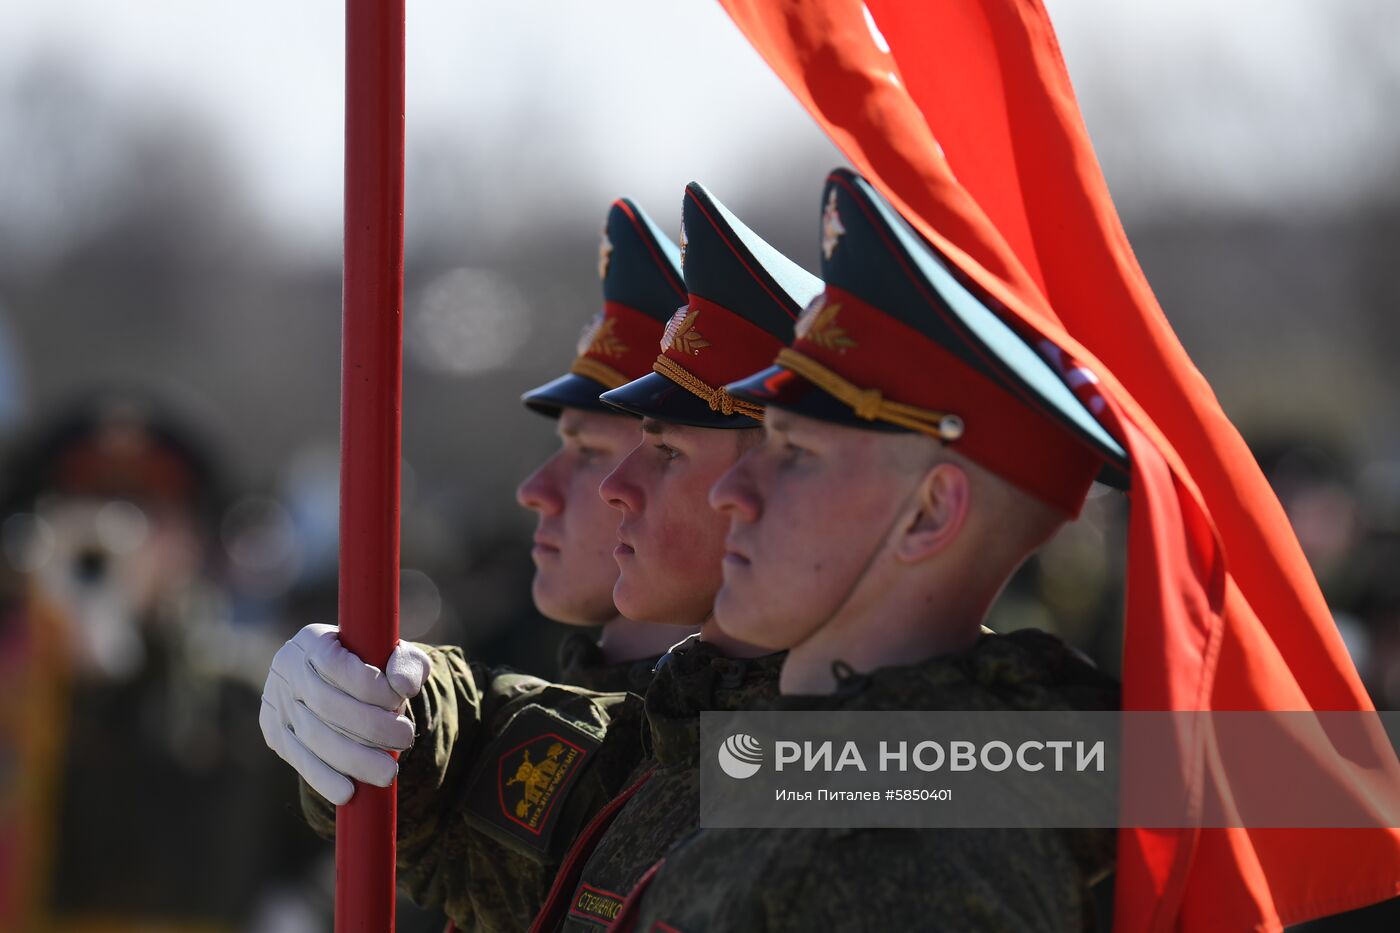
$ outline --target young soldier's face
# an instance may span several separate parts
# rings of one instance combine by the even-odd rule
[[[850,599],[908,497],[910,482],[891,467],[884,434],[844,427],[769,408],[763,442],[750,450],[718,481],[710,497],[711,505],[728,519],[729,527],[722,566],[724,582],[716,601],[715,621],[727,634],[752,644],[777,650],[793,648],[842,611],[851,611]]]
[[[531,594],[541,614],[560,622],[582,625],[600,625],[617,615],[611,594],[619,571],[611,553],[616,542],[616,513],[598,498],[599,484],[638,442],[638,420],[629,416],[564,408],[558,421],[560,449],[534,471],[516,490],[519,503],[538,514],[532,557],[536,568]]]
[[[620,573],[612,596],[619,610],[630,619],[669,624],[698,624],[710,615],[721,578],[720,564],[727,522],[707,505],[708,492],[718,478],[735,463],[745,429],[709,429],[666,424],[646,418],[641,441],[603,483],[599,493],[622,515],[616,526],[616,560]]]

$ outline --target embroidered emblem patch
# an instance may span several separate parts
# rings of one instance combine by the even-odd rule
[[[584,753],[582,749],[551,732],[525,744],[500,757],[501,777],[506,779],[500,784],[502,811],[527,829],[537,834],[554,803],[558,787]],[[538,761],[531,761],[532,750],[538,757]],[[518,784],[520,789],[513,793],[509,789]]]
[[[624,899],[621,895],[581,883],[575,894],[574,900],[569,912],[570,916],[581,920],[594,922],[604,926],[609,924],[616,918],[624,903]]]
[[[550,852],[552,835],[569,792],[580,775],[586,761],[599,744],[599,739],[537,707],[528,707],[516,715],[501,735],[484,751],[478,771],[468,793],[470,815],[490,829],[507,836],[516,843],[542,853]]]
[[[836,319],[841,309],[841,304],[826,304],[823,294],[807,308],[799,318],[795,326],[795,338],[812,343],[831,351],[841,353],[858,346],[857,342],[847,335],[846,331],[836,325]]]
[[[673,348],[678,352],[698,355],[699,351],[711,345],[695,328],[695,322],[699,310],[691,311],[688,306],[683,306],[671,317],[664,331],[660,346],[663,353]]]
[[[598,267],[598,273],[600,280],[605,279],[610,265],[610,259],[613,251],[613,247],[605,230],[601,239],[599,248]]]
[[[593,355],[611,358],[620,358],[628,352],[628,348],[614,332],[617,321],[613,318],[606,318],[601,312],[593,317],[582,333],[577,348],[577,356]]]
[[[846,232],[837,208],[837,194],[834,188],[829,191],[828,199],[822,216],[822,249],[825,259],[830,260],[841,236]]]

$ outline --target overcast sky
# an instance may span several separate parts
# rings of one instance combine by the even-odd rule
[[[408,112],[411,151],[445,139],[479,155],[478,172],[561,172],[577,180],[579,202],[591,207],[624,191],[654,205],[676,200],[683,184],[696,177],[731,198],[757,184],[788,185],[770,157],[757,172],[753,157],[777,141],[802,153],[801,164],[835,162],[828,145],[715,4],[706,0],[606,0],[585,4],[560,0],[412,0],[409,5]],[[1396,71],[1400,64],[1400,5],[1387,0],[1179,0],[1171,1],[1050,0],[1063,46],[1111,182],[1125,210],[1198,209],[1321,211],[1359,197],[1395,162]],[[228,149],[252,196],[286,233],[330,248],[339,241],[343,4],[332,0],[244,0],[235,4],[178,0],[9,0],[0,31],[0,83],[44,57],[72,60],[114,100],[169,99],[195,113]]]

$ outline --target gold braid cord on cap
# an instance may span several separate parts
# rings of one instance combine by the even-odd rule
[[[784,348],[778,354],[775,363],[797,374],[851,407],[857,416],[866,420],[881,420],[952,442],[963,435],[965,426],[962,418],[954,414],[934,411],[886,399],[878,389],[862,389],[810,357],[790,348]]]
[[[611,367],[587,356],[579,356],[574,362],[570,369],[572,373],[591,379],[605,386],[609,389],[615,389],[630,381],[622,373]]]
[[[761,421],[763,417],[763,406],[732,398],[724,388],[713,388],[680,365],[665,355],[660,355],[654,364],[653,370],[667,377],[707,403],[710,409],[727,416],[736,414],[743,415]]]

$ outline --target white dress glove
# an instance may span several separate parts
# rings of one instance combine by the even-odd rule
[[[397,775],[398,763],[389,752],[403,752],[411,746],[415,727],[405,714],[408,698],[418,695],[430,672],[430,659],[420,647],[402,642],[393,651],[384,671],[361,660],[340,644],[336,625],[314,624],[301,629],[274,657],[262,698],[260,725],[267,745],[296,770],[315,791],[337,806],[346,803],[354,794],[352,779],[387,788]]]

